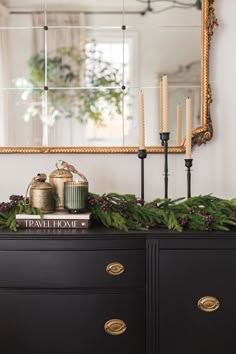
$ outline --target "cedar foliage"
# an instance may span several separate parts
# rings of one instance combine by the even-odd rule
[[[232,227],[236,226],[236,199],[229,200],[221,199],[211,195],[198,196],[187,199],[181,198],[175,200],[167,199],[156,199],[149,203],[144,203],[134,195],[130,194],[125,194],[121,195],[116,193],[103,194],[102,196],[90,193],[89,198],[89,207],[93,217],[97,222],[102,224],[106,227],[113,227],[124,231],[133,230],[144,230],[153,227],[165,227],[171,230],[178,231],[185,229],[200,231],[203,230],[212,230],[229,231]]]
[[[180,232],[185,229],[196,231],[201,231],[205,230],[214,231],[227,231],[236,226],[236,198],[229,200],[218,198],[212,195],[196,196],[188,199],[180,198],[175,200],[158,198],[148,203],[142,201],[133,194],[106,193],[101,196],[93,193],[89,193],[88,208],[92,215],[92,219],[99,224],[109,228],[115,228],[123,231],[136,230],[147,230],[152,227],[161,227]],[[16,214],[26,213],[27,214],[38,214],[42,216],[42,212],[38,209],[32,207],[24,200],[22,196],[10,196],[11,202],[4,203],[0,203],[0,227],[9,229],[12,231],[17,231]]]

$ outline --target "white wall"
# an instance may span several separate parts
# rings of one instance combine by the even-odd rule
[[[194,162],[192,195],[212,193],[220,197],[231,198],[236,196],[235,154],[236,138],[236,103],[235,94],[236,64],[235,31],[235,22],[236,0],[216,0],[216,12],[220,26],[212,39],[210,81],[212,85],[213,96],[214,102],[211,109],[214,128],[214,136],[212,141],[203,146],[195,148],[193,154]],[[59,159],[63,159],[73,164],[86,175],[90,183],[90,191],[101,193],[110,191],[139,194],[140,186],[140,162],[135,155],[96,155],[68,154],[64,155],[18,154],[2,154],[1,159],[1,179],[0,200],[7,200],[10,194],[24,194],[27,186],[33,176],[39,172],[50,173],[55,167],[55,162]],[[163,196],[163,155],[150,154],[145,161],[146,168],[145,191],[147,200]],[[184,196],[186,191],[186,177],[183,159],[184,155],[171,155],[169,163],[169,196],[174,198]]]

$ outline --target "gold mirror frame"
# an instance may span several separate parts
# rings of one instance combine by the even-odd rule
[[[213,129],[210,111],[210,105],[212,102],[212,95],[211,86],[209,82],[209,56],[211,40],[215,30],[218,26],[218,22],[215,15],[214,0],[202,0],[202,32],[201,55],[201,114],[202,126],[193,130],[192,135],[192,145],[199,145],[204,144],[212,138],[213,134]],[[137,153],[138,147],[135,146],[127,147],[0,147],[0,153],[106,153]],[[169,153],[185,153],[185,142],[184,140],[181,146],[169,146]],[[163,153],[163,147],[159,146],[154,147],[146,147],[148,153]]]

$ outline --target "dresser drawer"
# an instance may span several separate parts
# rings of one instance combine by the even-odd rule
[[[145,252],[141,250],[107,250],[105,251],[4,251],[0,251],[0,288],[67,288],[90,287],[145,287]]]
[[[11,354],[93,354],[145,354],[145,295],[140,293],[132,294],[80,294],[76,293],[64,294],[55,291],[51,294],[42,293],[0,293],[0,353]],[[120,319],[124,325],[118,335],[108,334],[103,327],[108,321]],[[116,330],[116,325],[114,321],[114,329]]]
[[[160,337],[160,354],[212,354],[233,353],[232,349],[235,345],[236,291],[236,250],[161,250],[159,256],[159,272],[160,276],[159,281],[159,313],[160,325],[159,329]],[[200,306],[199,299],[202,299]]]

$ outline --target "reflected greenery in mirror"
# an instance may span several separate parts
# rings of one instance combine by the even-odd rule
[[[89,118],[98,125],[103,126],[103,116],[102,114],[105,109],[110,116],[115,113],[121,114],[122,106],[123,91],[107,90],[105,95],[103,90],[96,90],[99,87],[118,87],[121,79],[121,73],[118,68],[112,66],[110,62],[103,60],[102,53],[97,49],[95,41],[87,45],[87,50],[82,52],[76,47],[61,47],[57,49],[53,55],[48,55],[47,60],[47,83],[48,87],[57,87],[76,86],[80,76],[81,68],[85,68],[84,75],[88,86],[93,87],[94,90],[86,90],[82,88],[77,92],[74,91],[70,94],[65,90],[52,91],[48,103],[48,119],[52,125],[55,120],[62,118],[79,120],[81,124],[85,124]],[[39,87],[43,85],[45,73],[45,57],[43,51],[32,56],[28,63],[29,69],[28,80],[25,87]],[[33,118],[36,119],[41,118],[41,111],[38,106],[38,102],[43,100],[43,96],[40,90],[27,90],[22,93],[22,99],[27,100],[28,96],[33,94],[33,101],[29,102],[29,105],[24,116],[26,121]],[[22,80],[18,79],[15,84],[22,86]]]
[[[169,92],[170,152],[185,152],[185,99],[189,96],[193,99],[193,144],[201,145],[212,138],[213,130],[210,112],[210,105],[212,98],[209,80],[209,53],[211,38],[217,23],[214,12],[214,0],[193,1],[183,0],[180,4],[165,1],[111,0],[71,1],[67,4],[61,0],[38,0],[22,1],[20,9],[17,0],[0,0],[0,75],[0,147],[0,152],[41,152],[45,153],[76,152],[108,153],[119,152],[137,152],[139,136],[138,111],[138,100],[141,89],[144,93],[145,111],[145,142],[148,152],[163,152],[159,138],[160,110],[160,79],[165,72],[168,76]],[[182,105],[182,130],[177,133],[176,107]]]

